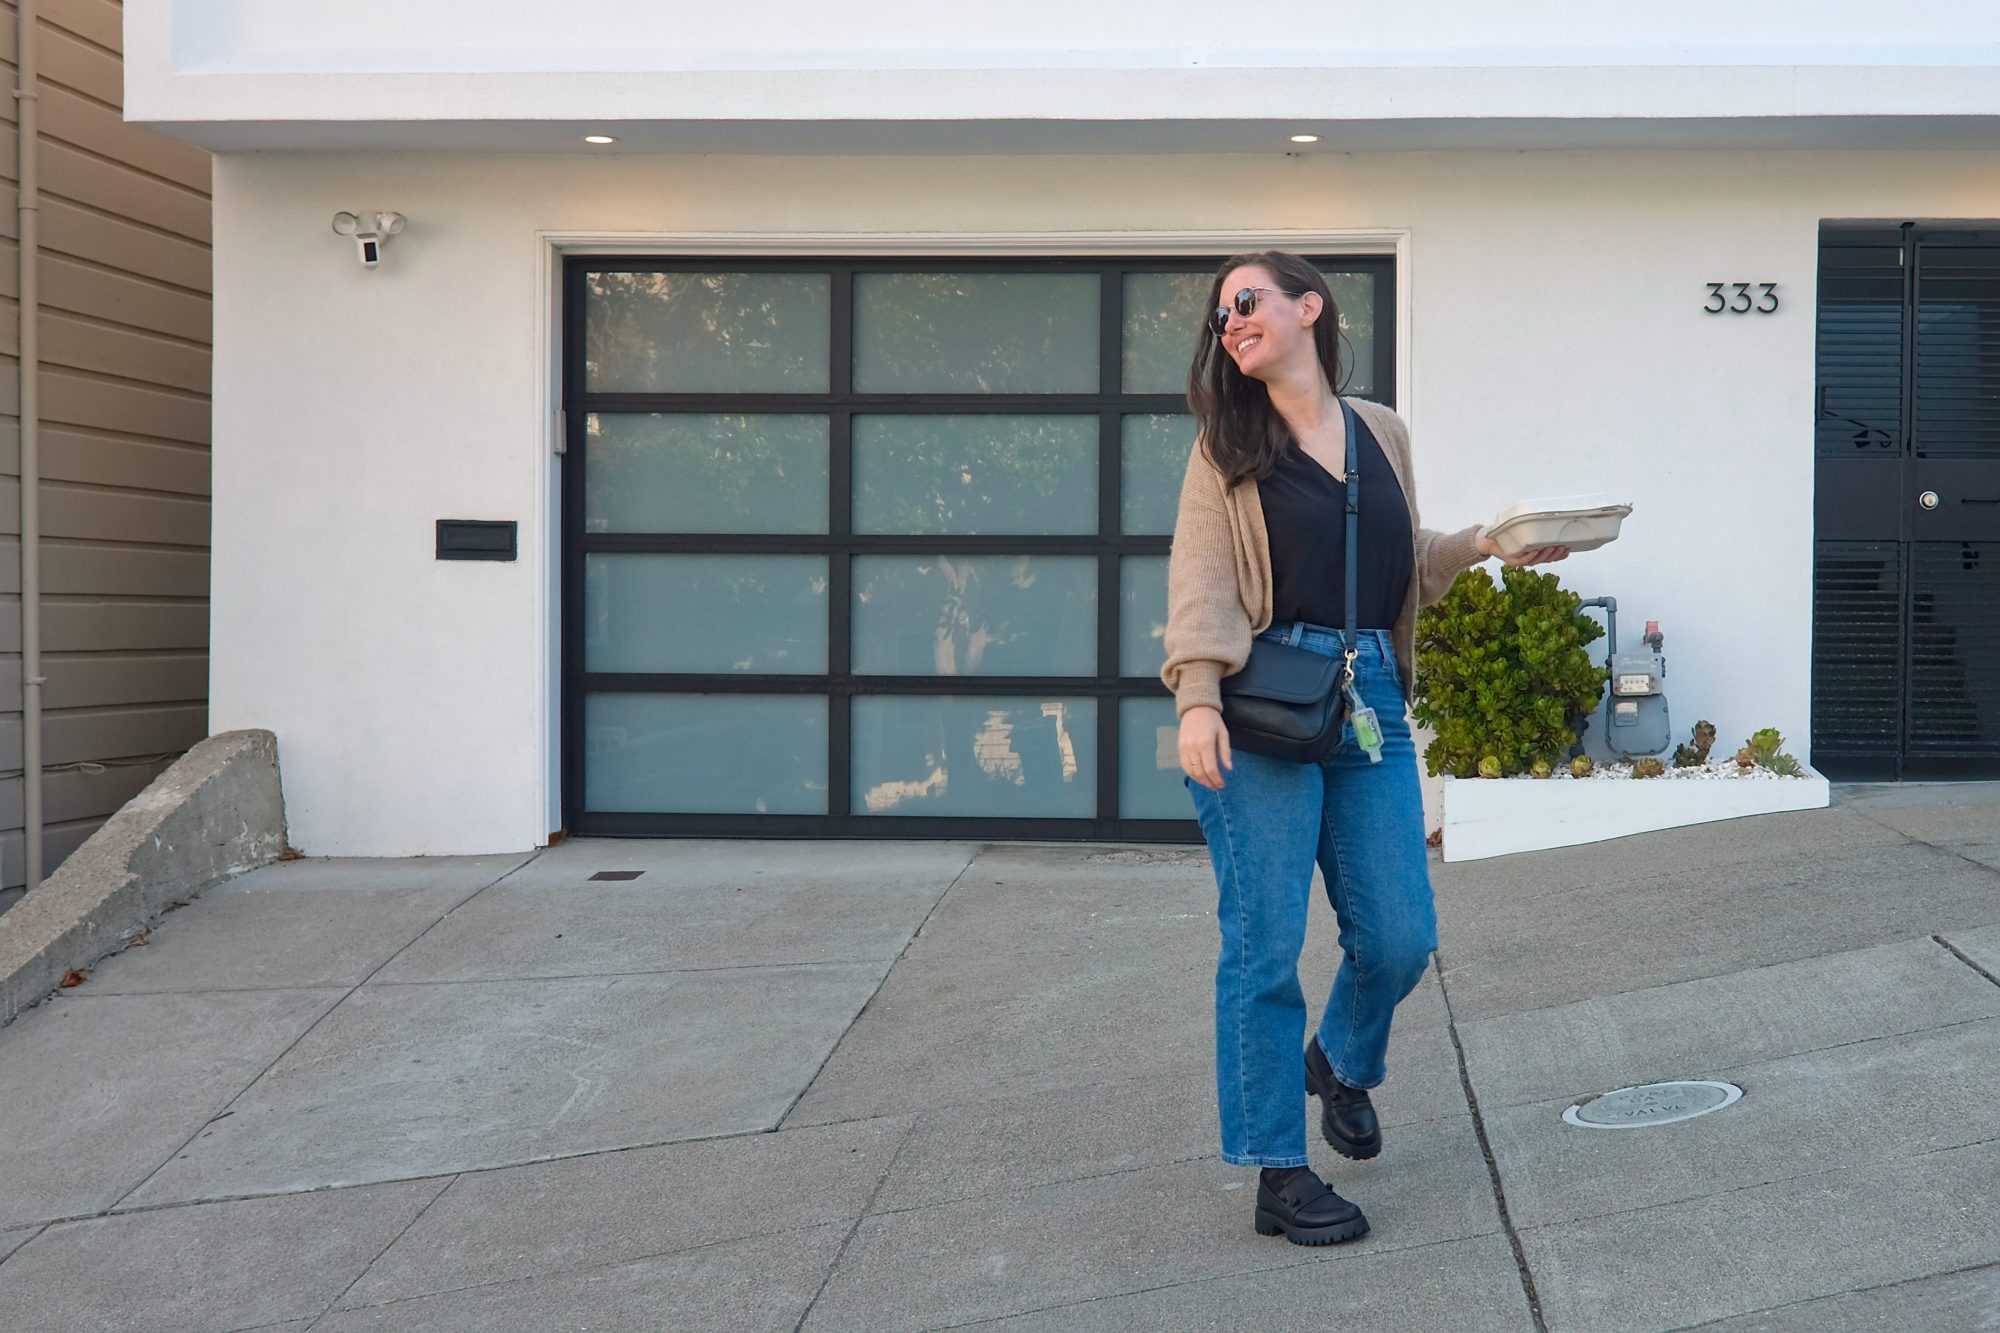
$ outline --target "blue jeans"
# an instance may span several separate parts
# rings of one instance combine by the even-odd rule
[[[1378,715],[1384,737],[1383,760],[1375,764],[1356,746],[1350,724],[1335,751],[1317,763],[1298,763],[1234,751],[1223,789],[1215,792],[1186,778],[1216,874],[1221,948],[1216,979],[1216,1057],[1223,1158],[1237,1165],[1280,1167],[1307,1165],[1303,1053],[1306,1007],[1296,968],[1305,940],[1313,867],[1319,864],[1338,923],[1342,958],[1317,1035],[1339,1081],[1368,1089],[1381,1084],[1393,1010],[1420,982],[1438,942],[1414,750],[1388,630],[1360,631],[1355,687]],[[1342,651],[1339,633],[1308,630],[1300,645],[1335,657]],[[1278,638],[1289,623],[1263,636]]]

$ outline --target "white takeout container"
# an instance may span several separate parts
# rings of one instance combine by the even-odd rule
[[[1580,495],[1524,501],[1499,512],[1486,532],[1503,554],[1511,558],[1531,550],[1558,545],[1568,547],[1571,553],[1596,549],[1616,539],[1623,519],[1632,513],[1632,504],[1616,502],[1606,495]]]

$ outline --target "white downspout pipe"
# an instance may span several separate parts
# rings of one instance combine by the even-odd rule
[[[19,292],[19,409],[20,565],[25,887],[31,892],[43,878],[42,703],[39,542],[38,166],[37,0],[17,0],[17,73]]]

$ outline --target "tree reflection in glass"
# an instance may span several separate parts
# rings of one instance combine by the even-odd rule
[[[1096,274],[899,272],[856,274],[854,281],[854,388],[861,393],[1091,393],[1098,389],[1100,279]]]
[[[591,532],[660,533],[823,533],[827,531],[829,418],[821,415],[738,414],[590,414],[585,422],[585,528]]]
[[[945,697],[860,696],[853,703],[854,813],[935,816],[1029,817],[1088,817],[1095,812],[1095,699],[1027,699],[977,696]]]
[[[853,523],[859,533],[1080,534],[1097,530],[1097,418],[1091,416],[863,415],[853,420]]]
[[[829,384],[831,276],[824,273],[600,272],[587,274],[585,298],[585,378],[590,392],[825,392]]]
[[[1095,670],[1096,560],[1090,556],[940,555],[919,557],[863,556],[854,558],[853,664],[857,672],[874,675],[1089,675]]]

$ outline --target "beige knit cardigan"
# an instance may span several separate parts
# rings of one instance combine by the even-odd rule
[[[1250,477],[1230,489],[1199,443],[1192,451],[1183,484],[1169,561],[1166,661],[1160,677],[1175,696],[1177,716],[1196,706],[1220,707],[1219,681],[1245,664],[1254,637],[1272,622],[1271,559],[1256,479]],[[1392,634],[1406,700],[1411,696],[1414,682],[1414,628],[1418,607],[1439,601],[1459,572],[1482,560],[1476,546],[1477,525],[1445,534],[1420,527],[1413,483],[1408,427],[1394,410],[1364,400],[1347,399],[1380,444],[1401,487],[1410,514],[1415,572]]]

